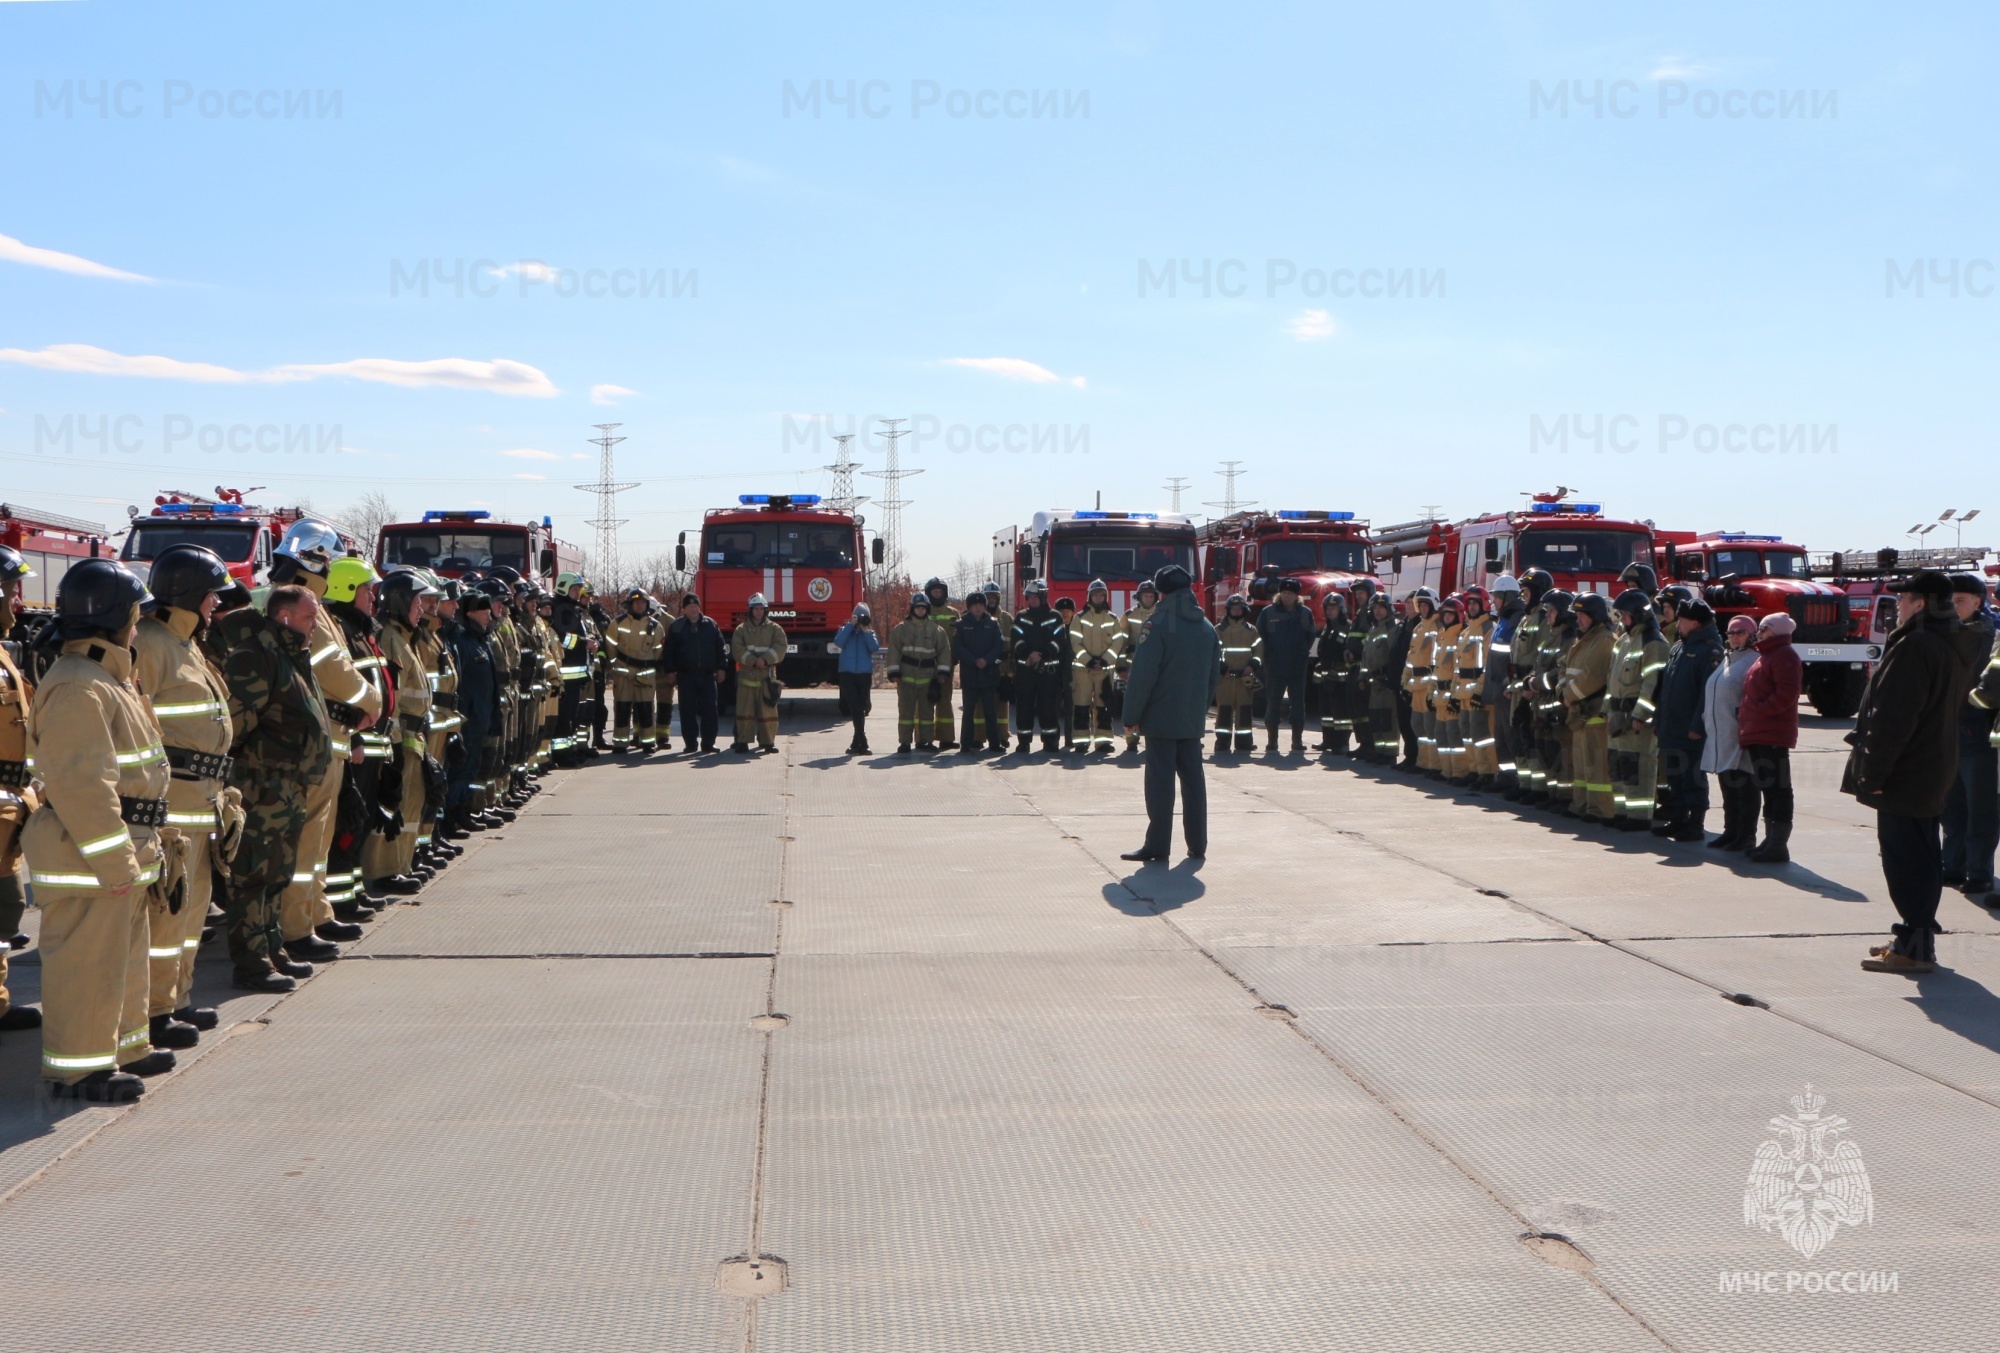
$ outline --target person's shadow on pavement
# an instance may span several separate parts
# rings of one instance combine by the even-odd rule
[[[1148,862],[1117,882],[1105,884],[1101,892],[1107,904],[1126,915],[1139,916],[1155,916],[1181,907],[1205,895],[1206,888],[1198,876],[1205,860],[1185,857],[1180,863],[1169,867],[1163,862]]]
[[[1919,995],[1905,998],[1918,1007],[1932,1022],[1992,1051],[2000,1052],[2000,997],[1975,980],[1952,970],[1914,976]]]

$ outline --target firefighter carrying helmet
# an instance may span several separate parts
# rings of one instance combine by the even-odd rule
[[[276,548],[275,554],[292,560],[316,574],[325,575],[335,558],[341,556],[342,546],[337,531],[324,521],[312,518],[301,518],[287,527]]]
[[[343,557],[333,561],[327,571],[326,601],[352,603],[360,588],[379,582],[382,578],[367,560],[356,557]]]

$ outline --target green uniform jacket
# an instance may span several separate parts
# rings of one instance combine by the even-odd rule
[[[1204,616],[1190,589],[1181,589],[1165,598],[1144,626],[1131,659],[1131,678],[1125,701],[1125,723],[1139,728],[1146,736],[1167,739],[1200,739],[1206,732],[1208,707],[1213,703],[1221,665],[1221,645],[1214,628]]]

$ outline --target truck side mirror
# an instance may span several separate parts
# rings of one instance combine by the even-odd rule
[[[1496,558],[1488,558],[1484,564],[1484,572],[1490,576],[1497,576],[1503,572],[1503,564]]]
[[[684,543],[677,543],[675,551],[675,568],[677,572],[685,572],[687,561],[686,547]]]
[[[551,548],[543,548],[540,557],[540,571],[545,575],[553,575],[556,571],[556,558],[555,551]]]
[[[872,542],[871,553],[871,559],[874,564],[880,565],[886,561],[886,546],[884,538],[878,535]]]

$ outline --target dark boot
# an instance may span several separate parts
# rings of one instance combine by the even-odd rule
[[[329,943],[342,942],[350,942],[360,939],[364,932],[359,924],[337,920],[320,923],[315,929],[315,935],[321,940]]]
[[[200,1008],[189,1006],[172,1012],[174,1019],[204,1032],[214,1030],[219,1025],[219,1012],[213,1008]]]
[[[1705,812],[1689,812],[1682,817],[1670,833],[1670,839],[1679,842],[1702,842],[1705,838]]]
[[[1255,750],[1255,732],[1238,732],[1235,736],[1235,751],[1239,754],[1246,755],[1253,754]]]
[[[31,1006],[12,1006],[5,1012],[0,1014],[0,1032],[22,1031],[41,1027],[43,1023],[43,1015],[41,1009]]]
[[[140,1077],[151,1077],[173,1071],[178,1064],[173,1052],[160,1049],[156,1049],[135,1060],[121,1065],[119,1070],[127,1074]]]
[[[267,994],[286,994],[296,989],[297,983],[295,978],[276,971],[238,972],[232,975],[231,986],[238,990]]]
[[[296,962],[317,963],[331,961],[340,957],[338,946],[316,935],[309,934],[297,939],[284,941],[283,948],[287,956]]]
[[[53,1097],[105,1103],[127,1103],[137,1100],[144,1092],[144,1085],[138,1076],[123,1072],[114,1072],[108,1069],[93,1072],[76,1082],[69,1084],[50,1082]]]
[[[1787,822],[1767,822],[1764,842],[1749,851],[1747,858],[1755,863],[1783,863],[1789,861],[1788,842],[1794,824]]]
[[[153,1015],[149,1021],[149,1038],[154,1047],[166,1049],[185,1049],[195,1047],[199,1041],[199,1032],[193,1025],[180,1022],[170,1014]]]
[[[1227,732],[1218,732],[1216,735],[1215,754],[1218,758],[1230,750],[1231,738]]]

